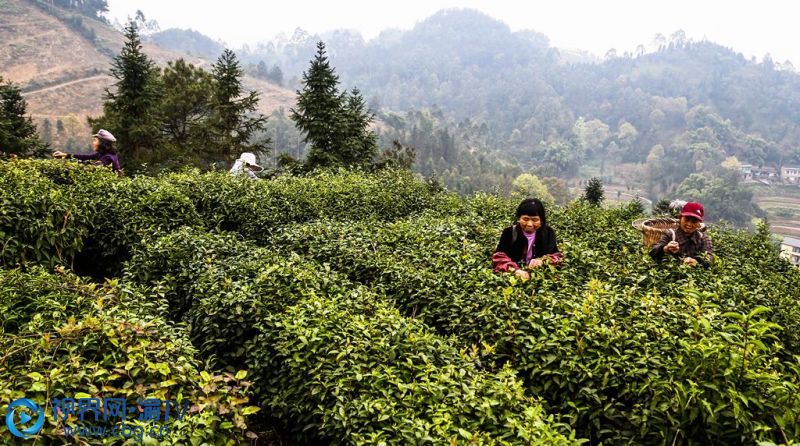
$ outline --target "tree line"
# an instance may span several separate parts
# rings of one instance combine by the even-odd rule
[[[203,168],[228,168],[242,152],[253,152],[263,157],[271,150],[266,117],[257,111],[259,93],[245,90],[242,84],[244,71],[234,52],[226,48],[208,72],[181,59],[169,62],[162,70],[143,51],[136,22],[130,21],[124,29],[126,41],[121,51],[113,60],[110,73],[116,82],[104,94],[103,115],[87,119],[93,130],[105,129],[116,135],[119,158],[129,173],[152,172],[191,166]],[[377,134],[370,128],[375,118],[358,89],[340,91],[338,76],[327,58],[325,44],[319,41],[316,54],[302,80],[303,88],[297,92],[297,106],[291,110],[290,118],[302,140],[303,152],[296,157],[284,153],[278,166],[293,171],[308,171],[318,168],[353,167],[370,169],[389,166],[410,167],[414,160],[414,150],[395,143],[379,154]],[[0,118],[0,151],[22,155],[44,155],[53,139],[53,128],[49,120],[44,122],[40,137],[30,117],[26,117],[26,105],[18,87],[0,80],[2,111]],[[57,122],[57,135],[63,134],[63,122]]]

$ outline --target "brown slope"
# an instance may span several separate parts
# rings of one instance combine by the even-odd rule
[[[94,31],[95,41],[91,40],[73,26],[68,26],[66,20],[72,13],[48,6],[36,6],[35,2],[20,0],[2,0],[0,4],[0,76],[20,86],[28,103],[28,111],[40,127],[44,119],[49,119],[53,125],[54,147],[62,147],[70,137],[88,147],[90,138],[86,116],[97,116],[102,113],[102,99],[105,89],[113,86],[113,79],[109,74],[112,58],[123,46],[125,37],[111,26],[82,16],[83,29]],[[263,81],[245,77],[245,88],[258,90],[262,96],[259,111],[268,115],[275,109],[282,107],[287,111],[294,106],[295,92]],[[145,42],[143,50],[160,65],[165,66],[167,61],[183,58],[190,62],[208,69],[209,62],[163,49]],[[57,119],[65,123],[65,135],[56,135],[55,126]]]

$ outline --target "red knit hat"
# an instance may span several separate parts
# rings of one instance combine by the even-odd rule
[[[702,222],[704,217],[704,209],[703,205],[698,202],[687,202],[683,207],[680,214],[682,216],[693,217],[697,219]]]

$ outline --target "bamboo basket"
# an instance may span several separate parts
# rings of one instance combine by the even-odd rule
[[[645,249],[648,249],[658,242],[663,235],[665,233],[671,229],[676,230],[679,226],[679,220],[671,218],[646,218],[633,221],[632,226],[643,233],[643,244]],[[707,226],[703,223],[699,229],[701,231],[705,231]]]

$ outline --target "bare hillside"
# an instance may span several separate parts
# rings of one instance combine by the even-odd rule
[[[49,119],[54,129],[54,146],[63,145],[70,137],[80,144],[88,144],[90,138],[85,116],[98,116],[102,111],[102,99],[105,89],[112,87],[113,80],[108,73],[113,56],[118,53],[124,42],[124,36],[109,25],[81,16],[79,20],[72,18],[73,14],[41,3],[21,0],[7,0],[0,3],[0,76],[19,84],[28,102],[28,111],[40,127],[45,119]],[[295,92],[261,80],[245,78],[245,87],[261,92],[260,112],[268,115],[280,106],[287,110],[294,105]],[[182,57],[191,63],[209,68],[210,62],[163,49],[151,44],[144,44],[144,51],[160,65]],[[58,119],[64,123],[64,132],[56,134],[55,129]]]

